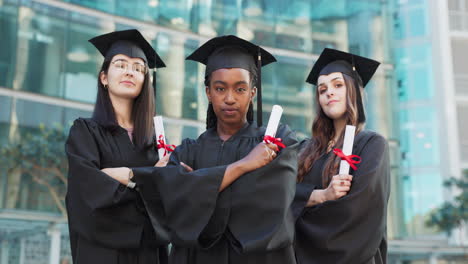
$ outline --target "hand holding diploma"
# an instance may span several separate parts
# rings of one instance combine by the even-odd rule
[[[243,173],[249,172],[264,166],[271,162],[277,155],[277,151],[281,148],[285,147],[280,138],[275,138],[279,123],[283,110],[280,106],[274,104],[266,130],[263,142],[259,143],[255,148],[251,150],[249,154],[241,160],[238,161],[241,166],[240,166]]]
[[[345,129],[345,133],[343,145],[343,150],[339,149],[334,149],[333,152],[341,158],[339,170],[339,174],[332,177],[329,185],[325,191],[325,200],[335,200],[344,196],[349,192],[351,186],[352,176],[348,174],[351,166],[355,171],[358,168],[354,164],[360,163],[361,158],[356,155],[352,155],[353,146],[354,142],[354,137],[356,128],[355,126],[347,125]]]
[[[166,144],[165,134],[164,129],[162,116],[155,116],[154,119],[154,125],[157,144],[158,154],[160,160],[161,160],[166,156],[168,152],[172,152],[175,148],[177,146],[173,145]]]
[[[325,202],[325,201],[336,200],[346,195],[349,191],[351,187],[352,183],[353,176],[348,174],[351,166],[355,170],[358,168],[354,165],[361,162],[361,158],[356,155],[352,155],[352,150],[353,148],[355,131],[356,127],[354,126],[347,125],[345,131],[343,146],[343,150],[339,149],[334,149],[333,152],[342,159],[340,163],[339,171],[338,175],[334,175],[331,179],[329,184],[326,189],[320,190],[316,190],[312,192],[308,202],[306,206],[313,206]]]
[[[355,126],[347,125],[346,127],[343,146],[343,150],[339,149],[334,149],[334,153],[342,159],[341,164],[340,162],[339,174],[349,174],[350,165],[354,170],[357,170],[357,167],[353,164],[357,164],[361,162],[361,158],[356,155],[352,155],[351,156],[354,142],[355,129],[357,128]]]

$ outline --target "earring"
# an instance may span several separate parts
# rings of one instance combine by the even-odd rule
[[[104,86],[105,91],[106,90],[108,89],[108,85],[106,83]]]

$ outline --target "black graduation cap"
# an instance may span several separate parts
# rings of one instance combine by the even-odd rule
[[[258,77],[257,84],[257,122],[258,126],[262,126],[262,110],[261,67],[277,61],[274,56],[264,49],[248,41],[232,35],[214,37],[205,43],[185,59],[196,61],[206,65],[205,76],[207,76],[218,69],[233,68],[241,68],[252,72],[256,72]]]
[[[325,48],[314,65],[305,82],[316,85],[320,75],[327,75],[334,72],[340,72],[353,78],[356,82],[356,88],[360,88],[358,84],[362,81],[362,85],[364,88],[374,74],[380,64],[380,62],[374,60],[349,53],[329,48]],[[361,123],[365,122],[365,114],[360,90],[357,91],[358,118],[358,122]]]
[[[374,74],[380,64],[380,62],[374,60],[349,53],[329,48],[325,48],[314,65],[306,81],[317,86],[317,80],[320,75],[327,75],[333,72],[340,72],[354,78],[357,73],[362,81],[363,88],[367,84]]]
[[[117,31],[97,36],[89,40],[100,52],[107,60],[118,54],[123,54],[135,58],[142,58],[147,64],[150,69],[164,67],[166,66],[157,53],[141,34],[138,30],[134,29]]]

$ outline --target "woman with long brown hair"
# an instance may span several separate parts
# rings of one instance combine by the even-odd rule
[[[387,141],[380,135],[365,129],[365,116],[362,97],[363,90],[379,65],[377,61],[332,49],[325,49],[322,53],[312,69],[306,81],[316,86],[316,116],[312,126],[312,138],[302,142],[298,160],[298,181],[293,209],[296,219],[296,230],[295,249],[297,262],[302,264],[317,263],[352,264],[375,263],[386,263],[387,244],[386,239],[386,212],[389,193],[389,162]],[[350,174],[337,175],[342,155],[335,155],[343,146],[345,125],[352,125],[356,127],[354,144],[352,154],[360,156],[361,160],[360,164],[353,164]]]

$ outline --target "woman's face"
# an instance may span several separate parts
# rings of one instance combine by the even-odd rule
[[[318,90],[319,103],[324,113],[330,118],[334,120],[344,118],[346,110],[346,103],[347,97],[346,92],[347,89],[343,75],[341,72],[336,72],[326,75],[320,75],[317,82],[318,84],[317,88]]]
[[[100,76],[102,84],[108,88],[111,98],[118,97],[116,98],[135,99],[139,95],[142,89],[147,68],[142,58],[132,58],[122,54],[117,54],[112,59],[107,73],[106,75],[103,71]]]
[[[209,101],[211,102],[218,121],[218,123],[237,125],[245,123],[249,105],[255,95],[256,89],[250,86],[250,75],[247,70],[239,68],[233,68],[229,69],[219,69],[211,73],[211,75],[209,87],[206,87],[206,93]]]

